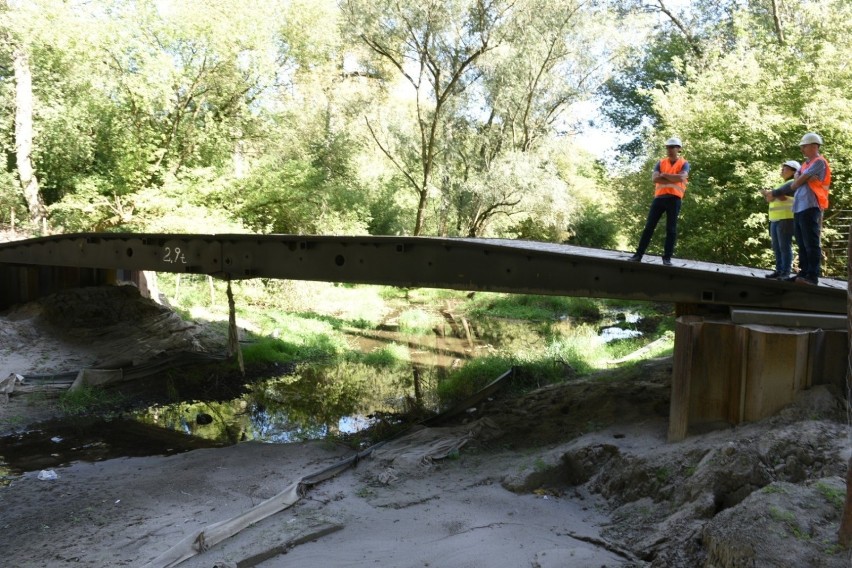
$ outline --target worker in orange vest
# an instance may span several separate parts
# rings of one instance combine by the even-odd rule
[[[773,198],[771,190],[763,195],[769,204],[768,216],[769,220],[769,229],[772,249],[775,257],[775,271],[764,276],[768,278],[784,279],[790,276],[792,261],[792,243],[794,231],[793,199],[783,195]],[[781,189],[792,184],[795,174],[800,168],[799,162],[792,160],[788,160],[781,165],[781,176],[785,183],[775,189]]]
[[[768,192],[764,189],[764,195],[770,192],[773,197],[781,195],[793,195],[794,231],[799,253],[799,272],[785,280],[803,284],[818,285],[821,268],[822,253],[820,241],[823,212],[829,205],[828,197],[831,180],[831,170],[827,160],[819,153],[824,140],[817,133],[806,133],[800,141],[800,149],[806,160],[801,166],[789,188],[781,188]]]
[[[628,260],[640,262],[650,242],[656,227],[662,215],[666,214],[666,234],[662,261],[664,265],[671,266],[671,259],[673,254],[677,236],[677,223],[682,201],[686,188],[688,175],[690,167],[688,162],[681,156],[682,144],[679,138],[674,137],[665,141],[667,156],[659,161],[653,170],[652,179],[655,186],[655,191],[644,229],[635,253]]]

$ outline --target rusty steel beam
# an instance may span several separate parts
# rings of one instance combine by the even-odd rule
[[[766,270],[676,259],[673,266],[663,266],[658,257],[646,257],[646,263],[627,262],[628,253],[564,245],[515,240],[377,236],[351,237],[290,235],[136,234],[101,233],[59,235],[0,244],[0,264],[60,266],[206,274],[237,279],[269,278],[538,294],[798,310],[846,314],[846,282],[824,279],[818,287],[763,279]]]

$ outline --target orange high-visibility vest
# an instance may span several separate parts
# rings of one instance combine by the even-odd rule
[[[828,208],[829,204],[828,194],[831,181],[831,172],[829,164],[823,156],[819,155],[803,164],[799,171],[804,173],[816,160],[823,160],[825,163],[825,168],[826,172],[824,181],[813,177],[809,178],[806,183],[816,196],[820,209],[824,210]]]
[[[686,180],[678,182],[665,181],[655,182],[655,197],[666,195],[673,195],[677,197],[682,198],[686,190]],[[659,161],[660,173],[665,174],[679,174],[686,162],[685,158],[680,157],[672,164],[670,160],[666,157]]]

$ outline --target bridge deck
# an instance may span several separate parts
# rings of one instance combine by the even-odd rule
[[[846,281],[823,279],[818,287],[764,279],[767,270],[679,259],[674,259],[674,266],[664,266],[658,257],[647,257],[644,263],[627,262],[628,253],[566,245],[515,240],[414,237],[351,237],[284,235],[147,234],[89,233],[50,236],[0,244],[0,264],[138,270],[207,274],[238,279],[263,277],[272,278],[541,294],[788,309],[846,314]]]

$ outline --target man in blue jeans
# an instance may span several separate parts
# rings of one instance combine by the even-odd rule
[[[655,185],[655,191],[644,229],[635,253],[628,260],[640,262],[650,242],[656,227],[662,215],[666,214],[666,234],[662,261],[664,265],[672,266],[671,258],[673,254],[677,236],[677,223],[683,196],[686,190],[687,180],[690,167],[688,162],[679,155],[682,149],[682,144],[679,138],[671,138],[666,141],[666,148],[667,156],[657,163],[652,174],[652,180]]]
[[[772,191],[764,190],[764,196],[793,195],[794,231],[799,253],[799,272],[785,280],[803,284],[814,285],[818,284],[821,268],[822,253],[820,241],[823,211],[828,207],[829,202],[828,197],[831,180],[831,170],[827,161],[820,153],[822,139],[817,133],[806,133],[800,141],[800,150],[806,158],[789,187],[784,186]]]

